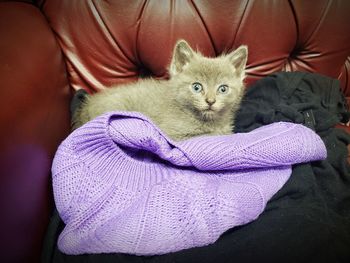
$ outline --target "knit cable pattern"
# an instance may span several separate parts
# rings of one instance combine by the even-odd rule
[[[202,136],[179,142],[175,142],[168,138],[146,117],[139,113],[123,112],[111,112],[98,117],[73,132],[60,146],[55,156],[52,168],[54,198],[59,214],[66,225],[59,237],[58,246],[61,251],[68,254],[99,253],[119,252],[140,255],[152,255],[178,251],[183,249],[211,244],[217,240],[222,233],[233,227],[245,224],[257,218],[262,212],[268,200],[283,186],[290,176],[292,164],[318,160],[326,158],[326,149],[320,137],[311,130],[301,125],[281,122],[262,127],[251,132],[221,136]]]

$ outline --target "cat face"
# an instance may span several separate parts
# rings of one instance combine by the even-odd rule
[[[232,112],[239,107],[244,91],[244,86],[243,82],[245,75],[245,67],[247,59],[247,49],[244,45],[229,54],[214,58],[207,58],[198,53],[194,52],[186,42],[182,40],[175,46],[173,58],[170,68],[171,79],[176,85],[176,99],[182,106],[194,112],[202,119],[214,120]]]

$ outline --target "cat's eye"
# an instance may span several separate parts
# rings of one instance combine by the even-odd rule
[[[195,93],[200,93],[203,89],[202,85],[200,83],[196,82],[192,84],[192,91]]]
[[[222,94],[226,94],[229,90],[229,87],[226,85],[220,85],[217,90],[218,92]]]

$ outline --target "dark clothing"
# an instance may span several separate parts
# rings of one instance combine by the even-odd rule
[[[263,125],[279,121],[285,121],[301,123],[315,130],[323,139],[327,148],[328,156],[326,160],[294,166],[292,176],[280,191],[269,201],[265,210],[258,219],[246,225],[232,229],[223,234],[218,241],[211,245],[204,247],[190,249],[160,256],[146,257],[118,254],[105,254],[70,256],[62,254],[57,248],[56,243],[59,234],[65,226],[55,211],[48,229],[43,251],[43,262],[192,262],[330,262],[350,262],[350,167],[347,161],[347,146],[350,142],[350,135],[341,130],[333,127],[336,123],[348,121],[349,117],[343,95],[341,94],[338,81],[321,75],[300,72],[286,73],[280,72],[267,77],[257,82],[248,89],[236,118],[235,132],[247,132]]]

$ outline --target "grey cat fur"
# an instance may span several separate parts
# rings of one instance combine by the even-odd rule
[[[77,128],[101,114],[110,111],[133,111],[140,112],[147,116],[166,134],[174,140],[181,140],[200,135],[222,135],[232,133],[234,122],[235,113],[238,109],[244,93],[245,66],[247,61],[248,51],[247,46],[241,46],[230,53],[213,58],[205,57],[198,52],[193,51],[187,42],[179,39],[175,46],[169,70],[170,76],[169,80],[141,79],[134,83],[107,88],[96,94],[88,97],[73,117],[73,129]],[[201,92],[194,92],[192,83],[199,83],[203,86]],[[228,91],[224,94],[220,93],[218,89],[221,85],[226,85]]]

